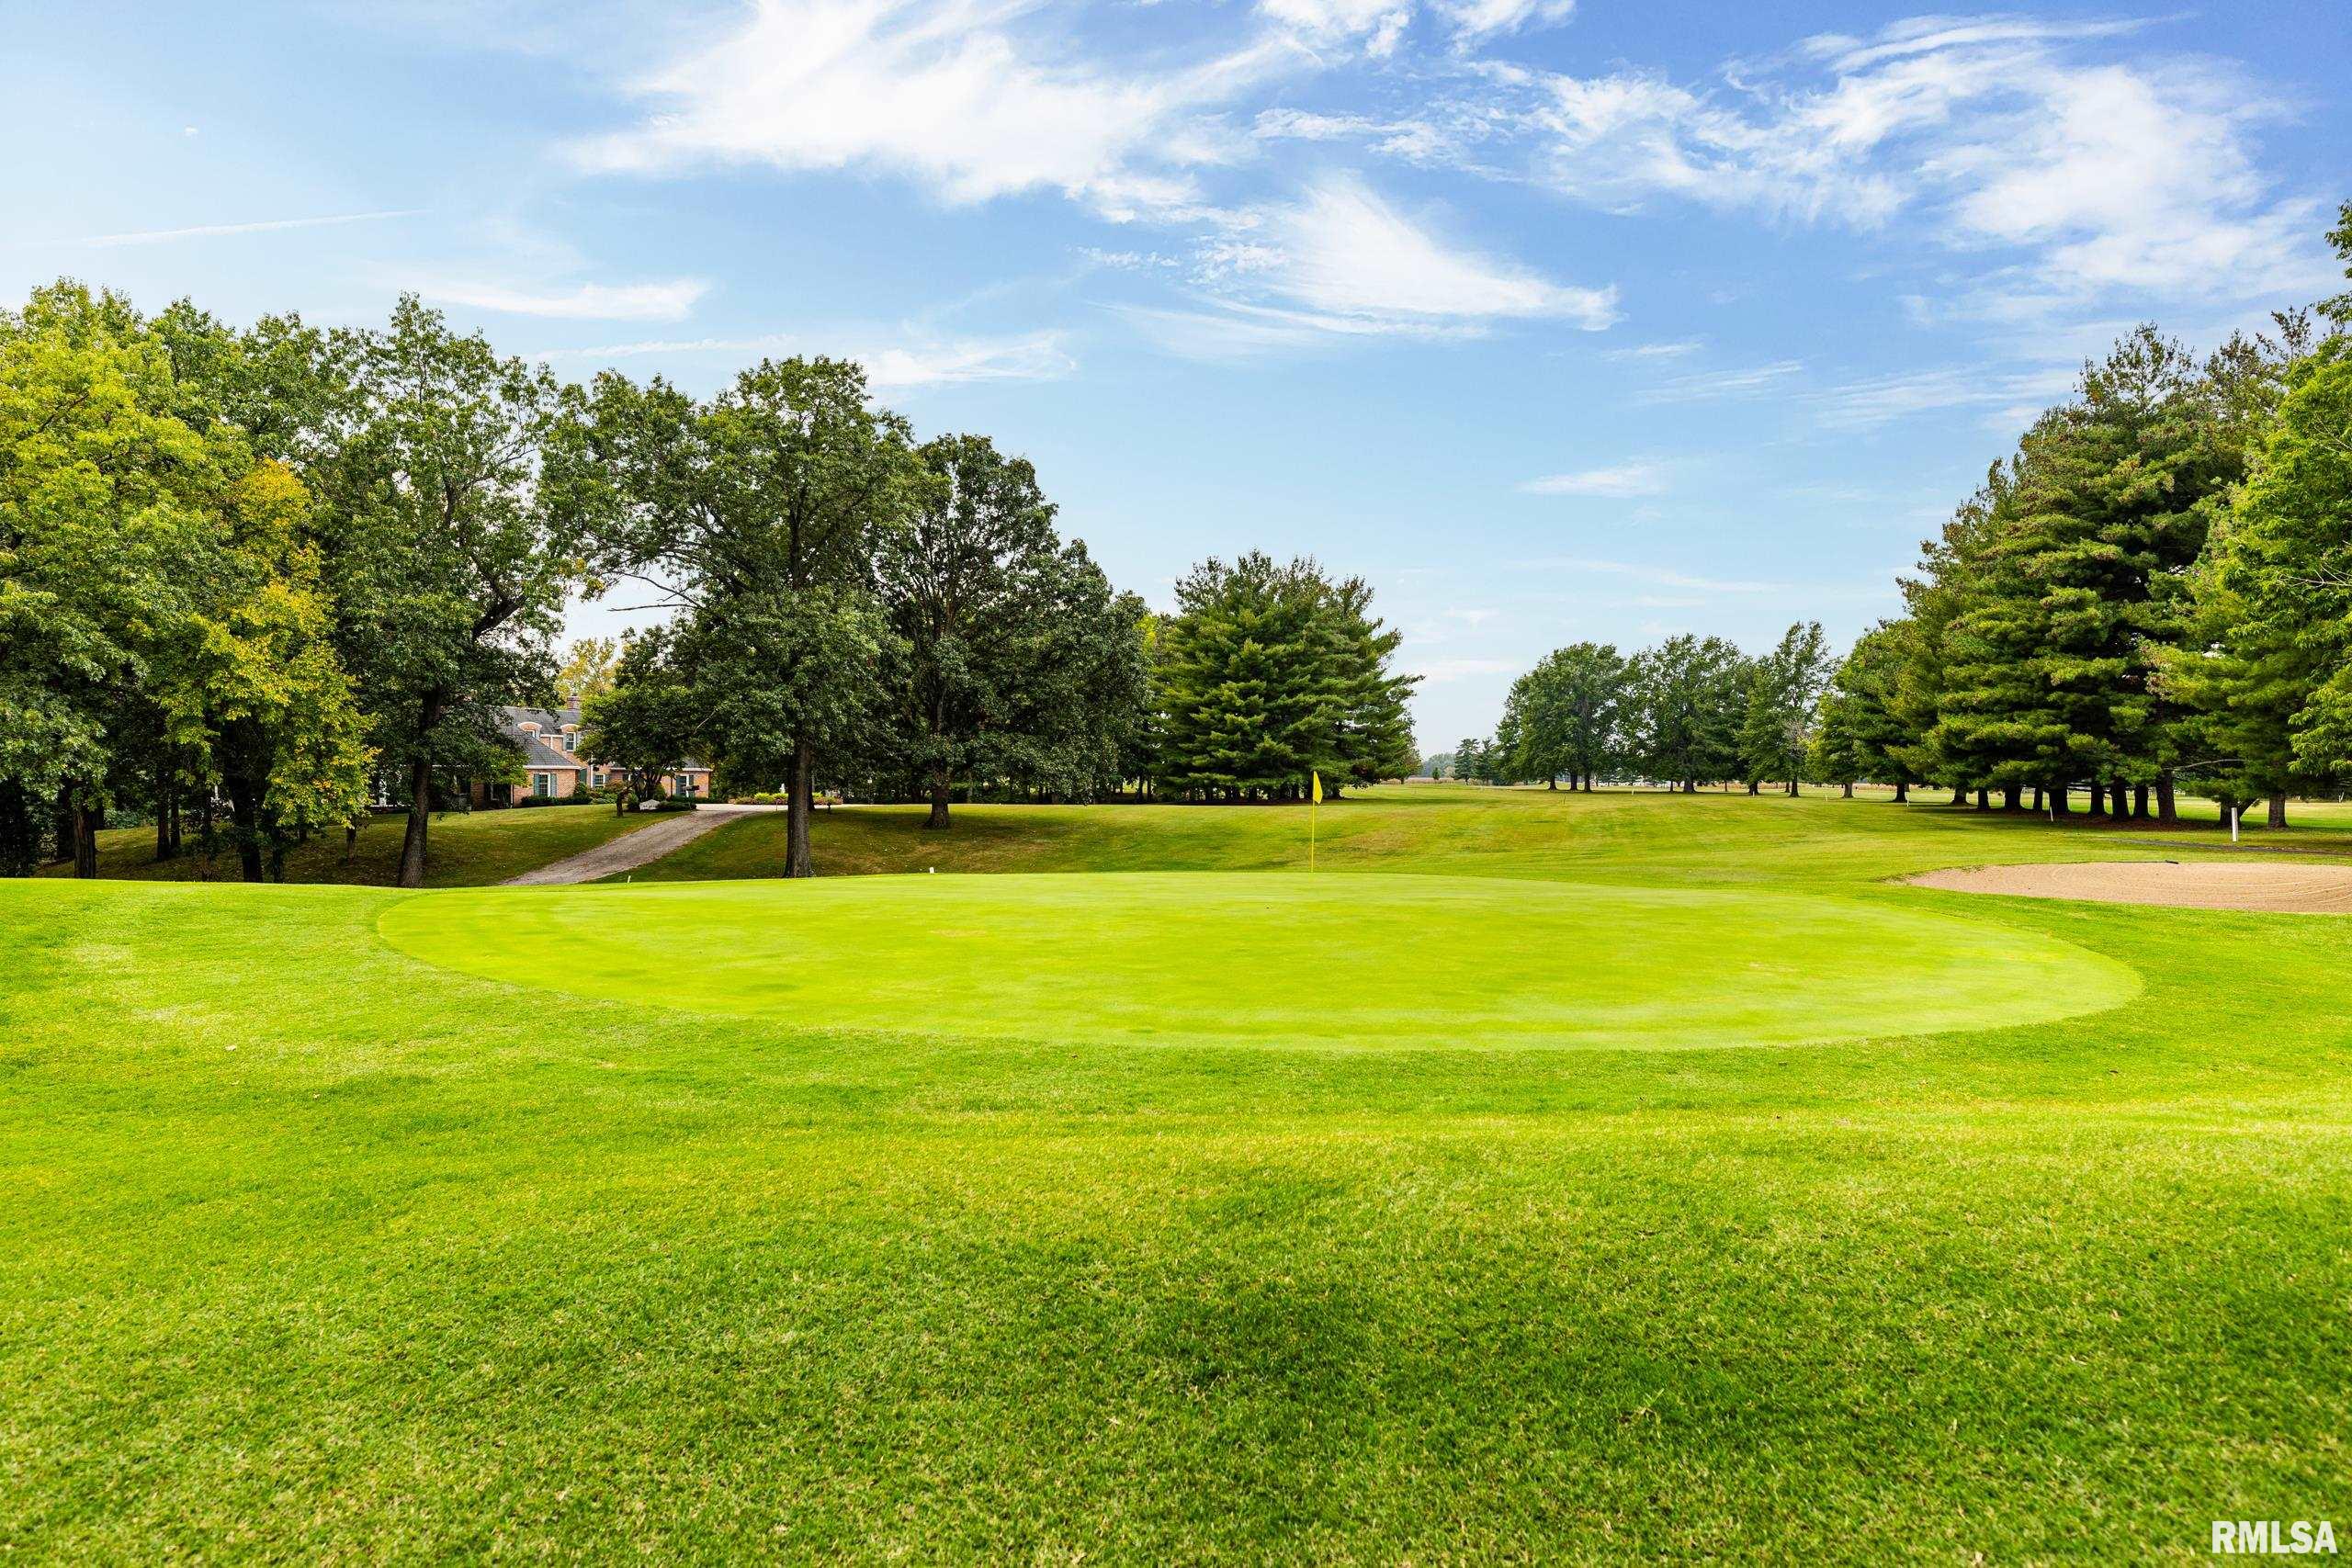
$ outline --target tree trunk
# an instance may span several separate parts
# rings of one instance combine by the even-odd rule
[[[83,806],[73,811],[72,841],[75,878],[93,879],[97,875],[96,835],[103,826],[104,819],[102,808]]]
[[[1950,806],[1956,807],[1965,807],[1969,802],[1965,785],[1955,784]]]
[[[1842,791],[1842,797],[1848,799],[1853,798],[1854,793],[1854,783],[1849,780],[1844,782]]]
[[[795,741],[788,790],[787,824],[787,863],[785,874],[790,878],[805,878],[814,875],[809,837],[813,794],[813,744],[804,738]]]
[[[153,860],[159,863],[167,861],[173,857],[175,848],[172,838],[170,792],[167,784],[159,784],[155,809],[155,844]]]
[[[236,828],[237,848],[242,880],[250,883],[265,881],[260,835],[259,807],[260,793],[252,778],[232,774],[223,781],[230,797],[232,820]]]
[[[1747,792],[1750,796],[1758,796],[1760,793],[1760,782],[1756,780],[1749,780],[1747,784]]]
[[[2266,827],[2272,829],[2284,829],[2288,825],[2287,812],[2288,797],[2287,791],[2272,791],[2268,796]]]
[[[2129,820],[2129,809],[2126,784],[2120,777],[2110,780],[2109,795],[2111,816],[2119,822]]]
[[[0,876],[28,876],[35,869],[38,854],[28,798],[19,781],[0,778]]]
[[[2168,771],[2160,774],[2155,784],[2157,818],[2160,823],[2170,825],[2177,822],[2177,798],[2174,775]]]
[[[929,813],[923,827],[927,829],[945,830],[950,827],[949,811],[950,777],[947,769],[941,767],[933,770],[929,785]]]
[[[424,885],[432,784],[432,770],[429,759],[421,755],[413,764],[411,777],[412,800],[406,824],[397,885],[404,888],[422,888]]]
[[[2087,784],[2087,803],[2086,816],[2092,818],[2105,818],[2106,812],[2103,785],[2096,778]]]
[[[2003,795],[2002,811],[2009,813],[2019,812],[2022,805],[2022,790],[2021,785],[2013,783],[2003,785]]]
[[[1898,779],[1895,784],[1894,800],[1895,804],[1907,804],[1908,796],[1908,780]]]
[[[359,829],[356,823],[347,823],[345,829],[345,841],[342,860],[344,864],[347,866],[351,862],[356,852],[356,843]]]
[[[2042,814],[2044,807],[2044,788],[2037,784],[2032,790],[2031,811],[2035,814]]]
[[[2048,796],[2048,805],[2051,814],[2057,817],[2064,817],[2070,814],[2069,802],[2069,790],[2066,784],[2061,783],[2051,785]]]
[[[1556,792],[1558,788],[1557,775],[1555,773],[1547,777],[1547,790]]]
[[[1975,791],[1974,809],[1979,812],[1985,812],[1990,810],[1989,788],[1981,784]]]
[[[2146,820],[2150,818],[2149,797],[2149,786],[2143,783],[2133,785],[2132,803],[2132,816],[2135,820]]]
[[[78,818],[72,803],[77,782],[68,781],[61,785],[52,807],[52,833],[56,861],[74,861]]]

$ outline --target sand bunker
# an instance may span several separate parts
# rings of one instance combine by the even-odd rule
[[[2029,897],[2248,911],[2352,914],[2352,866],[2233,861],[2182,863],[2159,862],[2003,865],[1936,871],[1907,879],[1915,885],[1951,890]]]

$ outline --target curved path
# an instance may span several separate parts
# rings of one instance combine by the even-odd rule
[[[690,813],[673,814],[649,826],[620,835],[598,846],[506,880],[503,886],[557,885],[587,883],[645,865],[729,822],[749,816],[786,810],[782,806],[738,805],[704,805]]]
[[[1999,865],[1935,871],[1905,879],[1915,885],[1951,890],[2037,897],[2264,912],[2352,913],[2352,866],[2284,863],[2274,862],[2150,862]]]

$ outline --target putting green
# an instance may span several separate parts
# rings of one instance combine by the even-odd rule
[[[1191,874],[884,877],[557,888],[488,888],[419,895],[385,911],[379,930],[406,953],[469,974],[572,994],[720,1013],[766,1015],[809,1026],[1064,1041],[1306,1045],[1658,1047],[1795,1043],[2025,1023],[2109,1008],[2138,993],[2137,972],[2071,943],[2019,929],[1871,903],[1780,894],[1702,892],[1417,875]]]

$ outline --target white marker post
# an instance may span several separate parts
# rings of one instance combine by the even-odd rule
[[[2242,814],[2242,809],[2233,806],[2231,809],[2231,841],[2233,845],[2238,842],[2239,826]]]

